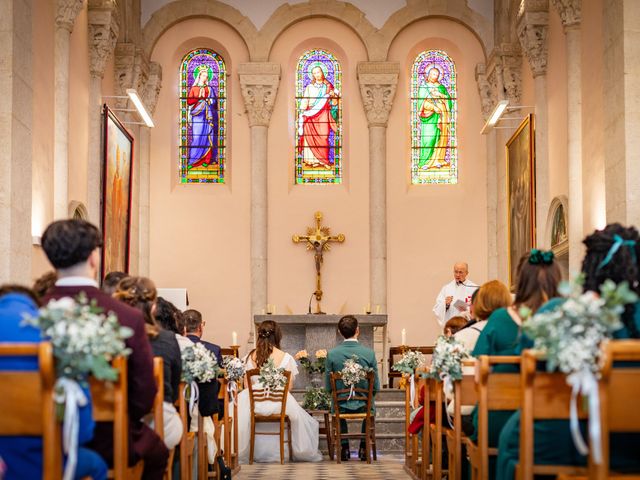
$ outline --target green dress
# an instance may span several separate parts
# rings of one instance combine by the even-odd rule
[[[581,466],[587,466],[587,457],[579,454],[574,445],[571,434],[568,420],[544,420],[534,422],[534,463],[539,464],[557,464]],[[499,452],[497,462],[497,480],[511,480],[515,478],[515,470],[519,460],[520,411],[516,411],[505,424],[499,439]],[[610,461],[612,469],[619,471],[632,471],[636,472],[640,470],[640,434],[612,434],[610,448],[611,456]],[[549,311],[557,307],[565,299],[553,299],[543,306],[539,311]],[[527,337],[523,337],[518,348],[518,354],[524,349],[533,347],[533,342]],[[613,338],[620,339],[631,338],[626,326],[615,333]],[[640,302],[635,307],[634,318],[636,328],[640,331]],[[587,438],[586,421],[581,421],[582,437]]]
[[[450,96],[445,86],[439,83],[426,83],[421,85],[418,91],[418,101],[417,110],[421,111],[423,100],[432,100],[442,107],[445,107],[443,113],[434,112],[425,117],[419,115],[420,127],[420,150],[417,168],[428,167],[435,163],[435,157],[437,157],[441,148],[438,147],[441,135],[448,133],[440,131],[443,127],[443,122],[448,127],[453,104]],[[443,119],[443,114],[448,117]]]
[[[517,355],[516,350],[519,344],[520,332],[520,327],[513,319],[506,308],[500,308],[491,314],[475,345],[472,356],[477,357],[481,355],[500,356]],[[500,433],[504,425],[515,411],[495,411],[489,412],[488,439],[488,444],[490,448],[496,447]],[[470,438],[477,442],[478,420],[477,406],[472,413],[472,419],[474,431]],[[493,372],[507,372],[514,371],[509,366],[496,366]],[[493,474],[495,467],[495,457],[491,457],[489,478],[493,478]]]

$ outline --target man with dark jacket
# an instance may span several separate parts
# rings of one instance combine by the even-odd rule
[[[141,312],[122,303],[100,291],[95,280],[100,257],[99,249],[102,245],[100,232],[94,225],[82,220],[60,220],[49,225],[42,236],[42,246],[49,260],[57,272],[58,280],[45,298],[45,302],[53,298],[76,297],[83,292],[90,301],[95,300],[105,313],[111,311],[116,315],[120,324],[133,329],[133,335],[124,342],[131,351],[127,361],[128,371],[128,397],[130,461],[132,465],[142,459],[144,463],[143,479],[161,479],[166,468],[168,457],[168,451],[160,437],[140,420],[143,416],[150,412],[156,392],[156,387],[153,375],[153,358],[149,341],[145,329],[145,323]],[[108,422],[98,422],[90,447],[99,453],[109,464],[113,464],[113,424]]]

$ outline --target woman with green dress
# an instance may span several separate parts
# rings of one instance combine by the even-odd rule
[[[584,290],[598,292],[600,285],[609,278],[616,283],[626,281],[636,293],[640,293],[638,260],[640,253],[638,232],[634,227],[626,228],[618,224],[607,225],[604,230],[593,233],[584,240],[587,249],[581,270],[585,277]],[[586,466],[588,457],[579,454],[573,443],[568,420],[547,420],[534,422],[534,463],[539,464],[554,464]],[[508,419],[500,435],[496,479],[501,480],[513,480],[519,457],[520,412],[518,410]],[[611,438],[611,467],[617,471],[640,471],[640,434],[614,434]],[[614,338],[640,338],[640,303],[627,305],[621,319],[625,327],[614,333]],[[552,310],[565,300],[559,298],[550,301],[541,308],[540,312]],[[518,354],[524,349],[533,347],[533,341],[527,337],[523,337],[517,350]],[[582,421],[583,436],[587,426]]]

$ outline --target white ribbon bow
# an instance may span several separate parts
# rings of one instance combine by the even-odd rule
[[[442,379],[445,395],[446,396],[454,396],[454,387],[453,382],[451,378],[448,374],[445,373],[441,375],[441,381]],[[448,422],[451,428],[455,428],[453,420],[445,402],[445,410]],[[454,400],[455,402],[455,397]]]
[[[410,404],[412,408],[414,406],[415,394],[415,373],[410,375]]]
[[[570,409],[570,428],[575,447],[581,455],[588,455],[589,449],[582,436],[579,426],[578,412],[577,403],[579,394],[587,398],[588,404],[588,426],[590,442],[592,447],[594,464],[602,464],[601,430],[600,413],[599,393],[597,380],[593,372],[586,368],[567,376],[567,383],[572,387],[572,391]]]
[[[61,377],[56,380],[54,398],[56,403],[64,405],[63,436],[63,446],[64,452],[67,456],[67,462],[64,471],[63,480],[72,480],[74,476],[77,463],[80,418],[79,417],[79,408],[88,405],[88,399],[81,387],[76,381],[65,377]]]
[[[189,401],[189,411],[192,416],[194,415],[194,410],[197,403],[199,399],[199,390],[196,382],[192,381],[190,384],[190,390],[188,399]],[[186,395],[186,388],[185,391],[185,399],[187,398]]]
[[[238,390],[237,383],[234,381],[229,381],[227,388],[227,390],[229,394],[229,404],[234,405],[235,403],[237,391]]]
[[[350,387],[350,393],[347,399],[348,402],[351,398],[352,398],[354,394],[355,384],[352,384]]]

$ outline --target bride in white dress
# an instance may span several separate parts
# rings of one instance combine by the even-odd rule
[[[286,408],[286,413],[291,421],[293,461],[311,462],[322,461],[322,455],[318,449],[319,435],[319,423],[301,407],[292,395],[288,393]],[[264,321],[257,329],[257,347],[245,357],[246,370],[257,368],[270,358],[278,368],[283,368],[291,372],[291,379],[290,390],[298,371],[296,361],[291,355],[279,349],[281,336],[280,327],[273,321]],[[250,444],[250,407],[249,392],[246,388],[238,394],[238,434],[240,463],[248,463]],[[271,435],[257,435],[255,440],[254,457],[254,462],[280,462],[280,454],[279,437]],[[280,412],[280,403],[267,401],[255,403],[256,413],[264,415],[276,414]],[[279,424],[256,424],[256,431],[279,431]],[[253,377],[253,384],[258,388],[262,388],[258,381],[257,377]],[[289,448],[285,443],[285,459],[289,460]]]

